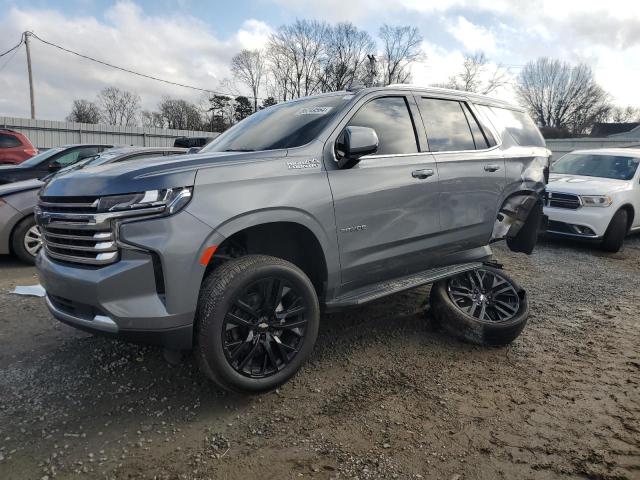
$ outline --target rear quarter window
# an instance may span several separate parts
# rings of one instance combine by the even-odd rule
[[[0,148],[9,148],[20,147],[22,144],[20,140],[16,137],[12,135],[4,134],[0,134]]]
[[[482,107],[483,109],[490,110],[498,121],[507,131],[518,144],[522,146],[527,146],[546,147],[545,142],[537,127],[531,119],[526,113],[498,107]]]

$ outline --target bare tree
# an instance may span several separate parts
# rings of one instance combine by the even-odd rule
[[[105,122],[111,125],[130,126],[135,125],[140,107],[140,95],[113,87],[106,87],[98,94],[98,103],[100,107],[102,116]]]
[[[200,112],[197,106],[184,100],[167,97],[163,97],[158,106],[159,110],[159,115],[166,127],[174,129],[199,130],[202,124]]]
[[[141,112],[141,116],[142,124],[145,127],[164,128],[165,126],[164,120],[159,112],[145,110]]]
[[[70,122],[79,122],[83,123],[96,124],[100,122],[100,111],[97,105],[93,102],[83,99],[77,99],[73,101],[72,109],[66,120]]]
[[[421,48],[421,43],[423,39],[416,27],[406,26],[392,26],[385,24],[380,28],[379,35],[382,42],[382,54],[380,59],[382,68],[382,84],[387,85],[394,83],[407,83],[411,77],[411,67],[413,63],[422,59],[424,55]]]
[[[321,74],[321,90],[326,91],[338,91],[359,80],[363,80],[366,75],[367,55],[374,51],[375,45],[369,34],[365,31],[360,31],[352,23],[339,23],[327,30],[324,53],[322,62],[323,66]]]
[[[600,121],[607,117],[611,108],[608,95],[597,83],[589,66],[582,64],[573,67],[567,63],[547,58],[541,58],[530,62],[524,67],[519,76],[516,92],[522,103],[527,107],[534,118],[542,127],[552,127],[558,129],[566,129],[575,134],[585,133],[595,122]]]
[[[631,106],[630,105],[625,107],[620,106],[616,106],[612,108],[608,120],[613,122],[620,123],[640,122],[640,108]]]
[[[281,68],[280,74],[285,74],[287,78],[281,78],[278,83],[285,89],[283,93],[291,98],[296,98],[314,93],[319,91],[320,81],[321,56],[323,55],[328,28],[327,24],[323,22],[303,20],[297,20],[293,24],[280,27],[276,33],[271,35],[268,46],[271,63],[271,71],[278,74],[276,69]]]
[[[462,70],[455,75],[451,76],[447,82],[438,86],[464,91],[483,94],[489,94],[509,83],[509,72],[501,66],[497,65],[490,70],[489,60],[483,52],[477,52],[465,55]]]
[[[261,84],[265,74],[265,61],[262,53],[258,50],[249,50],[245,49],[233,57],[231,67],[233,75],[239,80],[250,88],[253,94],[254,111],[258,111],[258,96]]]

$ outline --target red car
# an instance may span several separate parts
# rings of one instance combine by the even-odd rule
[[[31,143],[28,138],[19,132],[7,129],[0,129],[0,164],[19,164],[25,160],[30,158],[38,153],[38,151]]]

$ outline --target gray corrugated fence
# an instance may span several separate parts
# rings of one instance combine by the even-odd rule
[[[18,131],[27,136],[36,148],[49,148],[66,144],[89,143],[108,143],[118,145],[128,145],[157,147],[172,146],[175,138],[183,136],[189,137],[216,136],[211,132],[165,129],[150,127],[130,127],[45,120],[37,120],[0,116],[0,128],[7,128]]]
[[[565,154],[573,150],[586,149],[617,148],[636,148],[640,147],[640,141],[633,139],[625,139],[605,137],[606,138],[593,138],[587,137],[585,138],[557,139],[546,139],[546,145],[553,153],[552,159],[556,160]]]

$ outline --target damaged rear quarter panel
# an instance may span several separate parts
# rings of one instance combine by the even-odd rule
[[[492,241],[508,238],[514,238],[522,228],[536,204],[536,200],[542,201],[544,196],[548,174],[550,151],[544,147],[524,147],[516,145],[509,138],[505,143],[512,143],[504,148],[507,183],[499,210],[496,214],[496,220],[492,236]],[[531,230],[537,234],[537,227]]]

